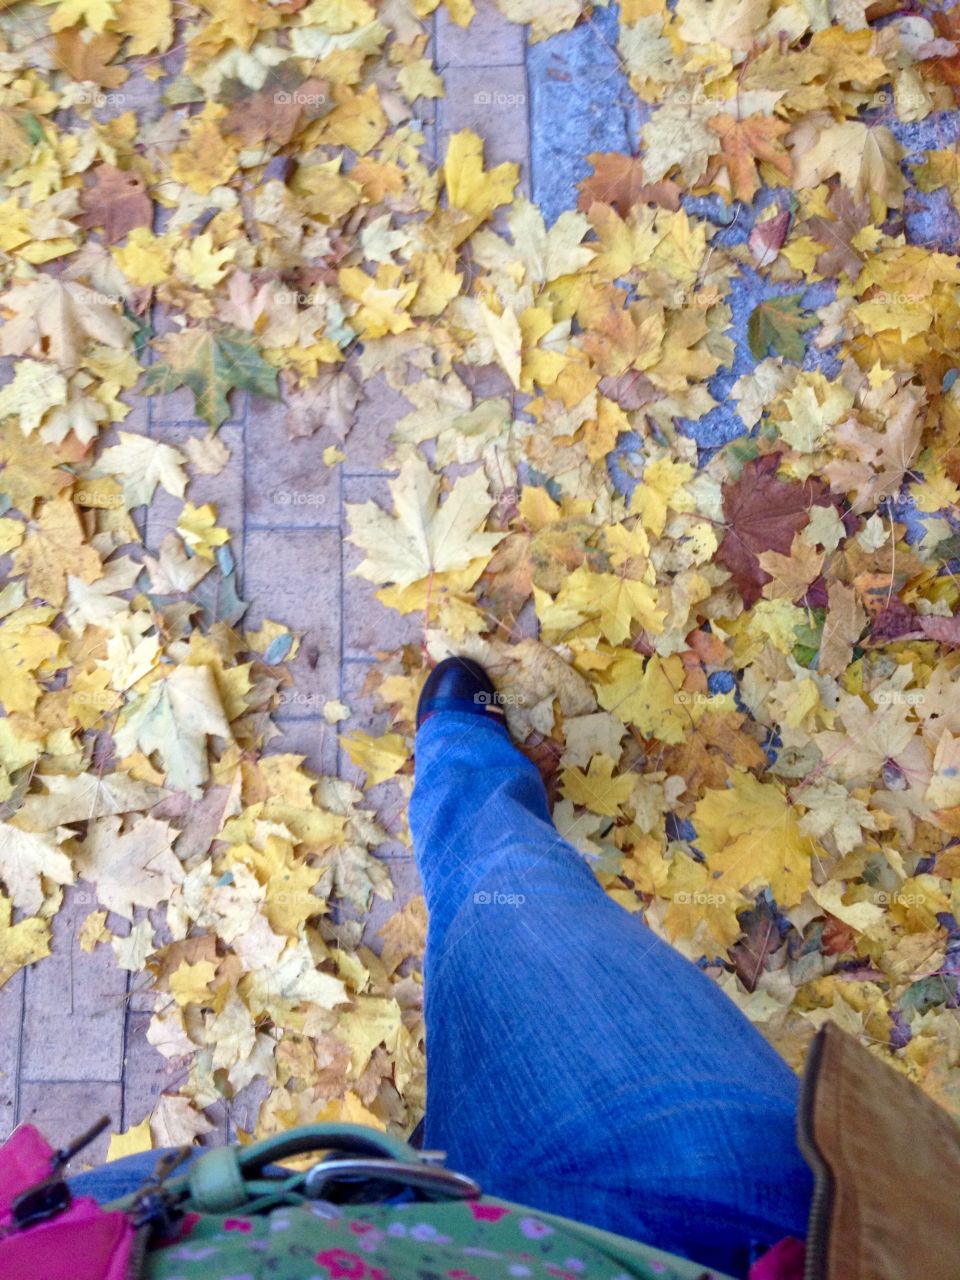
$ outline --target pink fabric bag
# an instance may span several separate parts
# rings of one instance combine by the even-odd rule
[[[126,1276],[134,1234],[132,1224],[124,1214],[106,1212],[90,1197],[75,1198],[67,1209],[51,1218],[20,1229],[13,1229],[12,1209],[16,1197],[47,1179],[54,1169],[55,1152],[34,1127],[26,1123],[17,1128],[0,1151],[0,1280],[121,1280]]]
[[[805,1243],[795,1237],[788,1237],[779,1242],[751,1267],[748,1280],[803,1280],[805,1263]]]

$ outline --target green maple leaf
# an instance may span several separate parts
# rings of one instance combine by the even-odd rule
[[[194,392],[197,414],[215,431],[229,414],[227,392],[234,388],[240,388],[274,399],[278,398],[277,370],[264,360],[257,345],[250,336],[229,328],[219,329],[189,328],[160,338],[154,345],[165,361],[147,369],[143,386],[147,394],[168,393],[184,385]]]
[[[803,315],[801,311],[801,294],[769,299],[761,303],[753,310],[748,323],[748,339],[751,352],[756,360],[764,359],[770,346],[787,359],[802,361],[805,353],[805,346],[802,334],[817,324],[817,318]]]

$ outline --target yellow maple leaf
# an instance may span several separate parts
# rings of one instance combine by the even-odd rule
[[[658,606],[657,589],[648,582],[615,573],[594,573],[583,565],[568,576],[552,607],[542,606],[538,595],[538,613],[546,629],[548,642],[554,643],[580,622],[589,619],[595,619],[601,633],[613,644],[621,644],[630,635],[634,621],[653,634],[660,634],[667,611]]]
[[[217,965],[211,961],[201,960],[193,964],[183,960],[170,976],[169,983],[171,993],[179,1006],[183,1007],[189,1004],[201,1004],[209,1002],[211,997],[210,984],[216,973]]]
[[[359,267],[343,267],[339,273],[339,283],[344,294],[361,304],[351,317],[352,324],[363,337],[379,338],[387,334],[398,334],[412,327],[413,321],[407,311],[418,289],[417,281],[403,281],[400,269],[382,263],[375,277],[371,277]]]
[[[30,914],[37,914],[43,906],[45,895],[44,880],[57,885],[72,884],[76,877],[70,859],[59,845],[69,833],[65,827],[49,833],[25,831],[10,822],[0,822],[0,875],[15,907]]]
[[[8,715],[18,711],[29,712],[33,710],[41,691],[36,674],[59,655],[63,641],[47,624],[53,619],[54,611],[41,609],[33,610],[21,609],[5,621],[0,629],[0,698]]]
[[[387,129],[387,118],[383,110],[376,84],[371,84],[362,94],[354,94],[323,118],[318,136],[323,142],[348,147],[359,156],[364,156],[377,146]]]
[[[106,1157],[107,1163],[153,1149],[153,1144],[150,1127],[150,1120],[148,1116],[139,1123],[122,1132],[111,1133]]]
[[[80,948],[85,952],[92,952],[101,943],[109,940],[112,935],[106,925],[107,911],[92,911],[86,916],[77,936]]]
[[[483,220],[498,207],[509,202],[519,177],[518,165],[513,162],[505,162],[488,171],[483,169],[483,143],[479,136],[469,130],[463,130],[450,137],[443,168],[443,174],[449,201],[452,206]]]
[[[212,235],[208,232],[204,232],[181,247],[174,254],[174,266],[179,275],[201,288],[208,289],[213,288],[223,280],[227,273],[227,264],[234,260],[238,248],[234,245],[227,245],[220,249],[214,250]]]
[[[694,499],[682,487],[693,478],[694,469],[689,463],[679,462],[666,456],[645,465],[642,479],[637,485],[631,498],[630,511],[640,515],[644,529],[658,537],[664,532],[668,508],[679,512],[689,512],[695,509]]]
[[[340,1014],[338,1021],[338,1034],[350,1048],[353,1073],[358,1076],[364,1071],[375,1048],[382,1043],[390,1050],[394,1046],[402,1025],[400,1007],[396,999],[365,995],[356,997],[354,1008]]]
[[[617,777],[613,777],[615,761],[607,755],[595,755],[585,773],[579,768],[570,768],[563,770],[560,776],[561,789],[565,798],[598,814],[610,816],[622,815],[624,805],[630,800],[637,779],[630,773]]]
[[[13,569],[16,574],[26,574],[29,593],[57,607],[66,601],[67,576],[71,574],[89,584],[103,575],[103,566],[95,549],[87,544],[77,512],[70,498],[65,495],[44,503],[34,528],[14,554]]]
[[[479,308],[479,313],[491,342],[498,361],[515,388],[520,388],[521,352],[522,337],[517,317],[511,308],[505,307],[499,315],[481,301]]]
[[[119,268],[133,284],[144,286],[160,285],[169,278],[175,245],[171,236],[155,236],[147,227],[137,227],[129,232],[125,245],[121,247],[112,247],[110,251]]]
[[[210,503],[197,507],[188,501],[184,506],[177,522],[176,529],[187,545],[192,548],[195,554],[209,560],[215,560],[215,548],[224,545],[229,539],[229,533],[224,529],[216,526],[216,507]]]
[[[326,908],[324,897],[313,892],[321,878],[321,869],[294,855],[292,842],[271,834],[265,840],[262,850],[248,845],[237,846],[230,850],[227,860],[231,864],[240,859],[251,868],[266,891],[264,912],[271,926],[276,932],[296,937],[307,920],[324,912]]]
[[[56,12],[50,17],[50,31],[55,32],[83,24],[96,33],[103,33],[107,24],[113,20],[119,0],[39,0],[44,5],[57,4]]]
[[[614,713],[627,724],[634,723],[645,736],[652,737],[666,743],[680,743],[693,728],[696,704],[682,690],[684,675],[682,659],[676,654],[663,659],[656,655],[646,660],[633,650],[620,650],[603,680],[597,687],[597,697],[603,708]]]
[[[697,939],[702,929],[713,941],[730,948],[742,931],[736,913],[749,907],[749,900],[728,888],[720,889],[707,866],[678,850],[670,860],[666,881],[657,887],[656,892],[670,901],[663,914],[664,927],[671,940]]]
[[[67,381],[57,369],[43,362],[28,359],[16,362],[13,380],[0,390],[0,417],[14,416],[18,419],[22,431],[26,434],[36,429],[49,409],[67,403]]]
[[[24,919],[15,924],[11,924],[12,902],[0,892],[0,988],[4,985],[18,970],[41,959],[50,954],[50,929],[48,921],[35,916]]]
[[[399,734],[388,732],[376,738],[359,731],[349,736],[342,736],[340,740],[354,764],[366,772],[366,787],[371,787],[395,775],[403,766],[410,755],[404,738]]]
[[[174,887],[183,880],[183,866],[172,851],[173,829],[167,824],[148,816],[138,818],[131,830],[121,834],[121,820],[118,816],[108,815],[91,823],[86,837],[78,846],[76,864],[80,877],[95,882],[100,902],[112,911],[132,921],[135,906],[153,908],[169,898]]]
[[[326,1104],[316,1117],[316,1123],[343,1123],[359,1125],[385,1132],[386,1123],[367,1108],[353,1091],[347,1091],[342,1098],[333,1100]]]
[[[398,72],[397,79],[404,96],[411,102],[419,98],[437,99],[444,96],[444,84],[442,78],[436,74],[430,60],[424,58],[407,64]]]
[[[116,14],[111,23],[111,29],[121,32],[130,38],[125,50],[129,56],[135,57],[156,51],[163,53],[168,50],[173,40],[174,31],[172,12],[172,0],[124,0],[120,12]]]
[[[138,747],[146,754],[157,753],[165,769],[170,786],[194,794],[209,775],[206,738],[208,734],[232,741],[230,726],[225,718],[211,671],[206,666],[183,666],[174,668],[170,674],[152,683],[135,701],[128,703],[114,734],[115,748],[122,758]]]
[[[737,770],[731,773],[729,788],[722,790],[708,789],[694,809],[692,820],[697,832],[697,845],[705,854],[719,889],[750,891],[769,886],[781,907],[797,905],[810,880],[812,858],[822,851],[816,841],[801,834],[798,812],[790,805],[779,784],[758,782],[750,773]]]
[[[172,153],[170,159],[171,173],[175,180],[184,184],[199,195],[208,196],[216,187],[226,183],[237,168],[237,150],[234,144],[222,135],[216,123],[217,116],[224,110],[209,102],[204,112],[189,121],[187,141]]]
[[[822,128],[807,121],[793,137],[794,183],[800,189],[814,186],[835,174],[859,200],[873,197],[882,209],[902,206],[905,182],[899,166],[904,150],[885,125],[867,125],[857,121],[847,120]]]

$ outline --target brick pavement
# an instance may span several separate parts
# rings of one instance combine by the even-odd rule
[[[353,713],[341,730],[383,731],[385,720],[361,691],[378,646],[387,649],[418,634],[415,620],[400,620],[377,604],[371,585],[349,574],[360,557],[344,539],[343,503],[387,499],[386,474],[380,466],[391,427],[411,406],[378,379],[371,383],[340,467],[325,468],[316,440],[288,441],[282,423],[282,406],[234,392],[231,417],[219,432],[232,457],[220,476],[195,478],[186,494],[193,503],[215,502],[220,523],[229,526],[252,624],[265,615],[303,631],[301,650],[292,667],[297,681],[276,721],[283,732],[268,749],[303,753],[317,772],[356,774],[321,714],[325,700],[342,697]],[[108,947],[84,954],[76,943],[76,932],[94,901],[82,883],[70,891],[55,921],[52,956],[13,978],[0,992],[0,1132],[20,1121],[33,1120],[55,1142],[77,1135],[97,1113],[110,1112],[116,1129],[137,1123],[151,1110],[160,1092],[178,1088],[181,1076],[144,1038],[151,1004],[139,978],[120,971]],[[529,191],[529,138],[525,32],[502,18],[490,0],[477,0],[477,16],[467,32],[454,27],[442,9],[436,16],[433,43],[436,63],[445,77],[447,96],[423,116],[433,158],[444,153],[448,133],[470,126],[485,138],[488,163],[520,161],[523,187]],[[137,401],[123,427],[178,444],[207,428],[193,417],[192,395],[184,391]],[[393,903],[376,902],[371,914],[372,931],[418,890],[415,868],[406,847],[394,840],[378,852],[389,861],[397,892]],[[174,523],[180,504],[160,490],[148,516],[144,539],[152,550]],[[384,783],[369,794],[390,831],[402,826],[404,798],[397,783]],[[251,1123],[253,1117],[242,1105],[222,1117],[214,1138]],[[105,1135],[78,1165],[96,1164],[106,1149]]]

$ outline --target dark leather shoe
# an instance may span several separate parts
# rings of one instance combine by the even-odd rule
[[[417,709],[416,726],[420,727],[429,716],[440,711],[453,711],[487,717],[504,726],[505,721],[500,699],[491,680],[481,665],[470,658],[452,656],[441,661],[430,673],[421,692]]]

